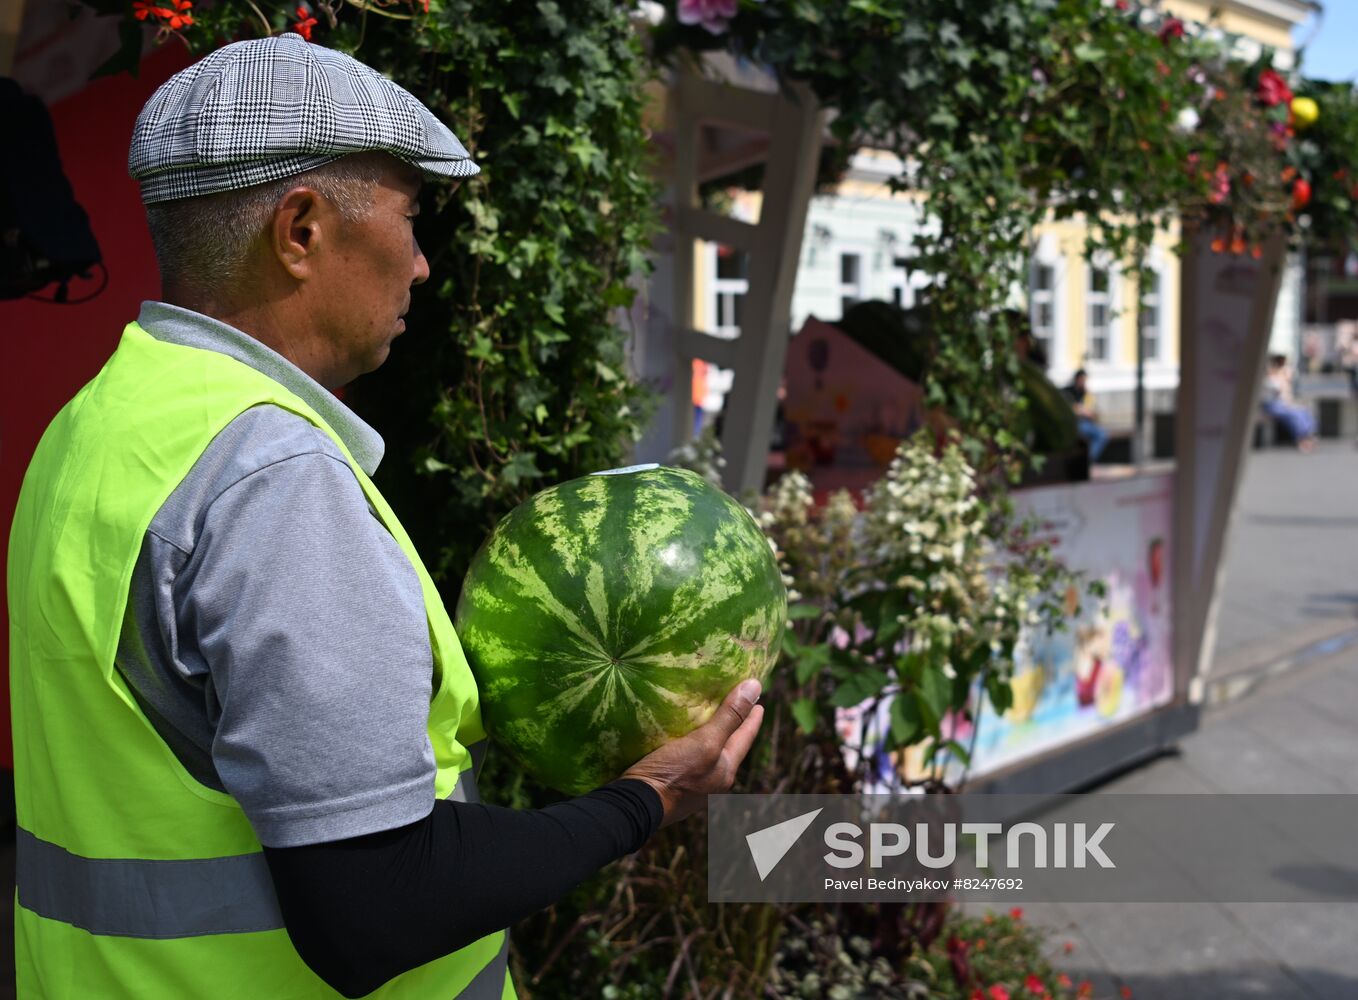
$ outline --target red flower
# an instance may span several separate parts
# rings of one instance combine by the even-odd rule
[[[1092,997],[1093,993],[1093,987],[1091,982],[1086,980],[1081,982],[1077,989],[1077,997],[1083,999]]]
[[[1170,17],[1163,24],[1158,33],[1160,40],[1167,45],[1173,40],[1182,39],[1185,34],[1184,22],[1178,18]]]
[[[171,30],[179,30],[194,23],[192,15],[187,12],[192,8],[191,0],[170,0],[171,7],[156,6],[148,0],[134,0],[133,4],[134,16],[139,20],[147,20],[153,17],[160,21]]]
[[[1064,952],[1068,954],[1072,953],[1075,948],[1074,942],[1070,941],[1066,941],[1063,946]]]
[[[969,942],[954,935],[949,937],[946,948],[956,981],[960,984],[965,984],[972,980],[972,974],[968,959]]]
[[[1271,68],[1263,71],[1260,76],[1256,94],[1257,99],[1266,106],[1273,107],[1281,103],[1289,103],[1293,99],[1293,94],[1283,77]]]
[[[1025,989],[1037,995],[1043,994],[1047,992],[1046,988],[1041,979],[1036,974],[1029,974],[1026,978],[1024,983]]]
[[[1295,182],[1292,189],[1292,207],[1294,211],[1299,211],[1307,205],[1311,199],[1312,191],[1309,181],[1304,178],[1298,178]]]
[[[987,992],[988,1000],[1011,1000],[1011,996],[1007,988],[1000,984],[993,984]]]
[[[1129,0],[1116,0],[1115,5],[1116,9],[1120,12],[1127,12],[1130,8],[1130,4]]]
[[[1123,985],[1120,990],[1120,995],[1123,1000],[1132,1000],[1133,996],[1133,992],[1130,987]]]
[[[1069,975],[1065,973],[1060,973],[1057,978],[1058,985],[1064,988],[1069,988],[1073,986],[1073,981]]]
[[[295,12],[297,20],[291,28],[306,40],[311,42],[312,36],[312,28],[319,23],[315,17],[311,16],[306,7],[298,6]]]

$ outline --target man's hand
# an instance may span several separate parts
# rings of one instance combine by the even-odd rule
[[[739,765],[748,752],[762,721],[764,709],[755,703],[761,691],[760,682],[750,678],[731,692],[709,721],[689,734],[671,741],[642,759],[620,777],[643,780],[656,790],[665,806],[662,828],[704,807],[707,794],[726,792],[732,785]]]

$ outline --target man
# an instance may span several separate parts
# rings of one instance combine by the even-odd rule
[[[1083,369],[1078,369],[1075,373],[1071,383],[1063,391],[1071,403],[1076,416],[1079,436],[1087,442],[1090,463],[1096,462],[1107,443],[1108,438],[1107,433],[1098,422],[1098,416],[1087,386],[1087,372]]]
[[[225,46],[166,82],[142,110],[132,140],[129,171],[140,183],[163,278],[163,302],[146,303],[105,368],[54,420],[32,460],[16,511],[8,567],[18,822],[16,952],[19,992],[25,997],[300,998],[344,996],[497,998],[514,995],[505,970],[505,929],[728,787],[762,720],[756,681],[733,691],[710,723],[658,750],[606,788],[535,812],[481,806],[474,779],[484,742],[477,689],[437,593],[405,532],[368,477],[382,456],[382,440],[329,392],[383,363],[428,265],[412,233],[421,177],[462,178],[479,172],[460,141],[411,95],[356,61],[289,35]]]

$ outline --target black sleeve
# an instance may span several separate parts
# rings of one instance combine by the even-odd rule
[[[538,810],[515,810],[495,806],[439,801],[424,820],[404,827],[334,842],[287,848],[264,848],[288,934],[304,962],[330,986],[346,997],[363,997],[394,976],[452,952],[489,933],[506,928],[550,904],[605,865],[639,849],[659,827],[664,811],[659,795],[646,782],[624,778],[583,796]]]

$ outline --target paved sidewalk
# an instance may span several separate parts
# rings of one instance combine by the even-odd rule
[[[1349,442],[1327,442],[1310,455],[1279,448],[1250,452],[1225,561],[1224,591],[1217,626],[1213,677],[1263,670],[1310,646],[1327,653],[1326,643],[1358,638],[1358,452]]]
[[[1227,555],[1209,700],[1231,701],[1204,714],[1202,728],[1182,742],[1178,753],[1144,766],[1104,786],[1097,794],[1148,793],[1358,792],[1358,451],[1347,442],[1325,444],[1310,456],[1284,449],[1253,451],[1249,457]],[[1260,904],[1123,904],[1040,904],[1026,907],[1026,918],[1051,929],[1055,963],[1077,980],[1090,979],[1099,997],[1116,998],[1125,986],[1137,1000],[1341,1000],[1358,997],[1358,903]]]
[[[1192,904],[1098,904],[1037,904],[1026,907],[1026,918],[1053,931],[1054,960],[1076,980],[1092,980],[1098,997],[1116,998],[1125,985],[1137,1000],[1341,1000],[1358,997],[1358,903]],[[1202,729],[1184,740],[1178,754],[1160,759],[1112,782],[1095,793],[1358,793],[1358,652],[1349,650],[1325,660],[1318,660],[1278,678],[1251,697],[1207,714]]]

